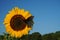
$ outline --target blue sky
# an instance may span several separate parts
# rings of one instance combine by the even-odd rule
[[[33,31],[32,29],[30,33],[36,32],[40,32],[42,34],[50,33],[53,32],[60,31],[60,0],[3,0],[5,1],[1,0],[0,1],[0,33],[1,35],[4,31],[5,33],[5,26],[3,25],[3,21],[5,17],[9,10],[10,10],[16,6],[22,9],[24,9],[30,11],[30,12],[34,17],[34,22]]]

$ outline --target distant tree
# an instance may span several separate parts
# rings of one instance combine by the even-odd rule
[[[34,34],[33,32],[31,36],[29,36],[33,39],[31,40],[42,40],[42,37],[40,33],[38,32],[34,32]]]
[[[58,40],[60,40],[60,31],[56,31],[54,35],[54,37]]]
[[[0,35],[0,40],[3,40],[4,38],[4,36],[2,35]]]
[[[51,33],[43,35],[42,39],[45,40],[58,40],[54,37],[54,33]]]
[[[58,31],[55,33],[56,37],[60,37],[60,31]]]

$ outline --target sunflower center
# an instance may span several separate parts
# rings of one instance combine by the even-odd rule
[[[26,23],[24,22],[25,18],[23,16],[19,15],[16,15],[12,17],[10,23],[11,28],[16,31],[21,30],[22,30],[26,27]]]

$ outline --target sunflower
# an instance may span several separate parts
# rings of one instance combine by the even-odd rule
[[[27,35],[30,30],[32,29],[31,24],[33,24],[29,21],[32,20],[33,19],[33,16],[28,12],[30,11],[25,11],[24,9],[20,9],[17,7],[14,8],[10,11],[9,11],[4,20],[4,24],[6,29],[6,32],[10,34],[10,36],[18,38],[16,37],[22,37],[23,35]],[[32,18],[32,19],[31,19],[31,18]]]

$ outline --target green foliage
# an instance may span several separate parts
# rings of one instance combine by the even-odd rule
[[[38,32],[35,32],[31,34],[25,35],[23,37],[19,38],[11,37],[9,34],[5,33],[3,34],[5,35],[0,35],[0,40],[60,40],[60,31],[56,31],[58,32],[46,34],[42,35]]]
[[[56,31],[58,32],[46,34],[42,36],[42,39],[45,40],[60,40],[60,31]]]

